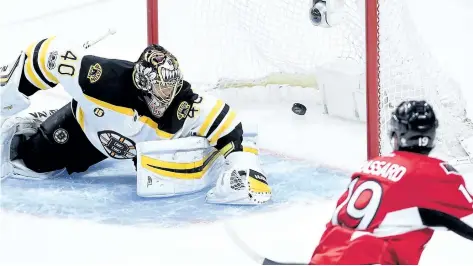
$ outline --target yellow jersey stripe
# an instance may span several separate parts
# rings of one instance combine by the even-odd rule
[[[138,119],[142,122],[146,124],[152,128],[154,128],[158,136],[165,139],[170,139],[175,135],[161,130],[158,128],[158,124],[150,118],[146,116],[142,116]]]
[[[130,108],[118,106],[111,104],[108,103],[92,97],[84,94],[85,98],[95,104],[108,109],[125,115],[132,116],[134,115],[134,113],[132,109]]]
[[[54,83],[58,84],[59,82],[58,80],[47,67],[46,64],[46,58],[49,47],[51,43],[51,41],[53,41],[55,37],[50,37],[52,38],[49,38],[45,41],[40,49],[40,54],[39,58],[40,64],[39,64],[42,71],[48,80]]]
[[[77,117],[78,122],[83,131],[85,130],[85,126],[84,115],[83,109],[80,107],[79,106]]]
[[[117,112],[126,115],[130,116],[134,116],[134,112],[133,109],[125,107],[119,106],[114,105],[100,100],[84,94],[85,98],[97,105]],[[165,139],[170,139],[175,135],[170,133],[163,131],[158,128],[158,124],[155,122],[150,118],[145,116],[141,116],[138,120],[145,124],[154,129],[155,129],[157,135]]]
[[[232,110],[227,116],[225,121],[219,128],[215,134],[211,137],[210,142],[211,145],[215,145],[220,137],[221,137],[222,133],[227,130],[234,120],[236,116],[236,113]]]
[[[219,111],[222,107],[224,104],[222,100],[218,100],[214,107],[213,107],[211,111],[204,121],[198,133],[199,136],[204,136],[205,138],[205,133],[206,133],[210,126],[213,122]]]
[[[27,57],[27,59],[25,63],[25,75],[30,82],[36,87],[40,89],[45,90],[49,88],[46,84],[43,83],[34,71],[33,61],[33,57],[32,53],[37,43],[35,42],[30,45],[27,49],[26,53]]]

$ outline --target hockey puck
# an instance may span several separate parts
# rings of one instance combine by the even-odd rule
[[[304,115],[305,114],[307,109],[303,104],[299,103],[294,103],[292,107],[292,111],[296,114],[300,115]]]

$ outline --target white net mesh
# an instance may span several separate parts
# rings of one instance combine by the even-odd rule
[[[381,137],[382,151],[387,151],[389,147],[388,135],[384,134],[391,111],[400,101],[408,99],[425,99],[434,106],[440,123],[438,139],[440,148],[451,156],[465,155],[463,151],[457,140],[469,136],[473,132],[470,121],[466,118],[465,107],[465,102],[462,96],[459,85],[446,75],[422,41],[414,23],[411,18],[411,14],[405,1],[379,0],[378,16],[379,20],[379,64],[380,96]]]
[[[219,88],[238,87],[274,84],[284,84],[319,89],[322,77],[319,70],[336,62],[336,67],[342,64],[355,65],[361,74],[365,70],[364,0],[345,0],[345,20],[334,28],[313,27],[309,19],[310,0],[159,0],[159,29],[160,43],[177,55],[182,66],[185,78],[196,84],[200,83]],[[473,131],[464,111],[465,104],[458,85],[444,73],[431,55],[417,32],[405,0],[379,0],[380,62],[380,118],[381,132],[380,141],[385,152],[389,147],[385,134],[386,122],[392,108],[404,98],[424,98],[433,103],[440,120],[440,139],[443,149],[456,156],[464,154],[457,139],[470,136]],[[71,4],[56,0],[46,0],[39,3],[29,1],[27,9],[22,8],[23,3],[10,1],[0,4],[0,34],[10,41],[3,43],[0,52],[0,61],[13,59],[18,51],[25,48],[31,41],[57,34],[64,35],[80,44],[103,33],[110,26],[116,27],[118,33],[92,48],[91,52],[102,56],[135,60],[146,44],[146,1],[110,0],[79,0]],[[308,90],[301,90],[301,96],[283,87],[281,97],[307,97]],[[322,102],[320,94],[310,92],[314,102]],[[340,95],[340,104],[343,108],[345,95]],[[363,110],[358,109],[359,117],[363,119]],[[354,92],[347,90],[347,96]],[[329,85],[326,90],[333,90]],[[249,93],[241,94],[250,97]]]
[[[362,30],[360,26],[360,18],[353,0],[349,0],[348,17],[339,28],[325,29],[313,26],[309,19],[309,9],[312,1],[272,0],[226,0],[222,1],[202,0],[159,0],[159,30],[160,42],[179,57],[187,78],[195,82],[214,83],[220,82],[221,86],[232,86],[231,81],[236,81],[236,86],[257,81],[265,83],[278,79],[290,78],[288,74],[297,74],[297,83],[311,83],[303,78],[306,74],[313,75],[315,69],[338,58],[348,58],[361,63],[364,51]],[[175,38],[176,31],[185,34],[189,44],[185,44],[181,38]],[[200,67],[194,62],[204,62],[205,66]]]
[[[175,53],[180,60],[186,78],[194,82],[208,84],[218,88],[275,84],[288,84],[296,86],[317,87],[317,81],[321,79],[317,74],[317,69],[329,65],[333,62],[356,63],[360,71],[364,71],[365,61],[364,0],[345,0],[345,17],[342,23],[332,28],[315,27],[309,20],[309,10],[312,0],[219,0],[159,0],[159,29],[160,43]],[[380,139],[382,152],[389,151],[389,141],[385,133],[391,110],[403,99],[425,99],[433,104],[440,120],[439,145],[451,155],[456,156],[464,155],[457,140],[472,133],[471,124],[464,114],[465,107],[459,87],[454,81],[444,74],[430,54],[417,33],[405,0],[379,0],[379,56],[380,104],[379,108],[381,132]],[[182,32],[186,38],[175,38],[176,32]]]

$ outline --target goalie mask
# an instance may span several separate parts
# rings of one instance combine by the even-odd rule
[[[146,103],[151,113],[158,118],[162,117],[164,113],[171,103],[173,99],[179,92],[183,84],[183,79],[177,59],[169,51],[158,45],[151,45],[145,49],[134,66],[133,79],[135,86],[141,91],[143,99]]]

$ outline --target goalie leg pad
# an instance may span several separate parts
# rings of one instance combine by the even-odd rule
[[[192,193],[206,188],[215,183],[221,170],[224,165],[224,158],[215,148],[211,147],[205,138],[197,137],[191,137],[179,139],[143,142],[137,144],[137,195],[143,197],[167,197]]]

